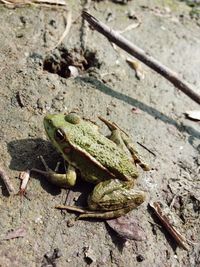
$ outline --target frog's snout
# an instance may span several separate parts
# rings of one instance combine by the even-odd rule
[[[49,114],[45,116],[43,120],[44,128],[47,135],[50,139],[52,139],[53,133],[53,127],[54,129],[53,125],[52,118],[53,115]]]
[[[43,122],[46,133],[47,132],[50,130],[50,123],[51,125],[50,121],[47,116],[45,116]]]

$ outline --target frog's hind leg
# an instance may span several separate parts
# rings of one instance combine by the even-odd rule
[[[77,177],[75,168],[71,165],[69,164],[66,170],[66,173],[62,174],[56,172],[49,168],[45,161],[43,157],[41,155],[41,160],[46,170],[47,171],[43,171],[38,169],[33,168],[31,171],[34,171],[42,174],[52,183],[60,187],[67,188],[74,186],[76,182],[76,179]],[[55,170],[57,171],[58,167],[58,163]]]
[[[145,171],[149,171],[150,169],[148,165],[146,163],[140,156],[133,143],[130,137],[126,134],[122,132],[122,138],[127,148],[131,154],[132,157],[135,163],[136,164],[137,164]]]
[[[116,218],[123,215],[127,213],[141,204],[145,199],[145,193],[141,191],[132,188],[132,183],[128,182],[121,181],[117,179],[109,179],[111,180],[104,181],[96,185],[92,193],[88,198],[88,206],[91,211],[84,214],[81,214],[79,218],[98,218],[107,219]]]
[[[117,124],[110,122],[107,120],[101,117],[99,117],[100,120],[104,122],[111,131],[111,134],[109,138],[110,139],[114,142],[120,147],[124,150],[128,149],[134,161],[134,163],[139,165],[142,169],[146,171],[150,170],[150,168],[149,167],[139,155],[133,143],[133,142],[126,132],[123,131]]]

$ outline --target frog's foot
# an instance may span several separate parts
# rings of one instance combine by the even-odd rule
[[[76,206],[62,205],[58,205],[54,207],[57,209],[66,210],[74,212],[80,213],[76,220],[86,218],[106,219],[113,219],[124,215],[134,208],[135,207],[131,208],[129,207],[116,210],[112,211],[93,211]]]
[[[80,215],[79,215],[77,219],[92,218],[109,220],[107,219],[114,219],[124,215],[128,213],[131,209],[129,208],[125,208],[121,209],[112,211],[102,212],[97,211],[84,213]]]
[[[150,169],[149,167],[139,155],[131,139],[126,132],[123,131],[117,124],[109,122],[109,121],[101,117],[99,117],[100,120],[104,122],[111,131],[111,134],[109,138],[120,147],[124,150],[128,149],[133,159],[135,164],[137,164],[145,171],[149,171]]]
[[[42,162],[46,170],[47,171],[44,171],[34,168],[30,170],[33,171],[40,173],[46,177],[50,182],[60,187],[67,188],[74,186],[76,181],[76,172],[73,166],[69,164],[65,174],[56,173],[56,172],[49,168],[44,159],[41,155],[40,157]],[[57,164],[55,171],[56,170],[57,170],[59,165]]]

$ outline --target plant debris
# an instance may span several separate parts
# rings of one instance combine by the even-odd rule
[[[70,11],[68,11],[68,13],[66,21],[66,26],[65,30],[62,35],[61,37],[54,47],[51,49],[49,50],[53,50],[61,44],[68,34],[70,30],[72,22],[72,12]]]
[[[19,177],[22,181],[21,184],[19,194],[22,195],[23,195],[27,192],[25,192],[27,185],[28,182],[30,177],[30,170],[26,170],[28,171],[20,172]]]
[[[23,237],[26,235],[26,229],[24,228],[17,228],[19,229],[9,231],[6,235],[3,240],[8,240],[16,238]]]
[[[135,70],[135,75],[138,80],[143,80],[145,78],[144,71],[140,62],[131,58],[127,58],[126,61],[131,68]]]
[[[144,231],[140,225],[139,221],[129,215],[125,215],[127,216],[122,216],[118,218],[114,219],[108,220],[106,222],[118,235],[124,239],[128,239],[132,240],[141,241],[146,240],[146,236]]]
[[[179,246],[186,250],[189,250],[188,243],[185,237],[182,236],[172,225],[169,221],[169,219],[163,212],[159,203],[160,202],[152,202],[154,203],[149,203],[149,206],[154,210],[155,214],[158,218],[163,226],[174,239]]]
[[[136,107],[132,107],[131,109],[132,113],[137,114],[142,114],[142,113],[141,109],[140,109]]]
[[[2,179],[4,183],[9,194],[10,195],[14,195],[16,192],[13,185],[10,180],[10,179],[3,168],[0,166],[0,176]]]
[[[189,120],[190,119],[200,121],[200,110],[195,110],[193,111],[186,111],[185,114]]]
[[[142,21],[138,19],[136,23],[133,23],[129,25],[124,29],[120,31],[117,31],[121,34],[134,29],[140,26],[141,22]]]
[[[1,2],[10,7],[18,7],[26,5],[37,4],[53,5],[62,6],[66,6],[66,2],[63,0],[0,0],[0,2]]]
[[[156,157],[156,155],[153,151],[148,148],[143,144],[137,141],[137,145],[138,144],[150,153],[155,157]]]

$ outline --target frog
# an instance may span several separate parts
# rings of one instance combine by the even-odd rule
[[[94,185],[93,191],[89,194],[87,201],[88,203],[88,209],[82,209],[75,206],[57,206],[60,208],[80,212],[79,218],[88,218],[113,219],[126,214],[143,203],[146,197],[146,193],[134,188],[135,182],[138,177],[138,173],[137,164],[145,171],[149,171],[149,167],[141,158],[128,134],[124,131],[116,124],[100,116],[99,118],[109,129],[111,133],[109,136],[104,136],[99,130],[98,125],[94,122],[81,116],[73,112],[66,114],[47,114],[44,118],[44,127],[47,135],[52,144],[61,154],[64,159],[68,164],[65,174],[60,174],[50,169],[44,161],[46,172],[43,172],[53,184],[65,188],[71,188],[76,185],[77,177],[77,172],[79,172],[82,179]]]

